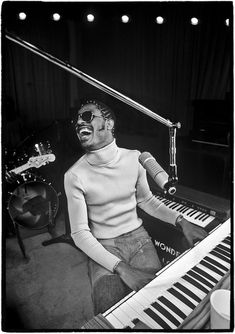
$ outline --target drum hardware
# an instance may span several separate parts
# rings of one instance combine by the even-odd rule
[[[26,254],[24,244],[20,234],[20,227],[32,230],[39,230],[47,228],[49,233],[52,234],[55,223],[55,219],[59,206],[59,195],[51,185],[50,183],[46,183],[42,178],[39,178],[34,175],[28,176],[31,180],[24,181],[13,190],[15,191],[9,192],[10,197],[7,208],[15,229],[18,242],[24,257],[26,258]]]

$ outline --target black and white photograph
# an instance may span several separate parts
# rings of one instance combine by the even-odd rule
[[[154,332],[226,332],[234,332],[233,251],[233,102],[234,96],[233,59],[233,1],[10,1],[1,2],[1,83],[2,251],[2,277],[1,331],[6,332]]]

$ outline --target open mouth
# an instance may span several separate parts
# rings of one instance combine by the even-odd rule
[[[90,128],[86,127],[81,127],[80,129],[79,127],[78,134],[81,140],[87,140],[90,136],[92,134],[92,130]]]

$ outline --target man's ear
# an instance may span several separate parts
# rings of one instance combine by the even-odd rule
[[[108,119],[107,122],[107,129],[112,130],[114,126],[114,120],[112,119]]]

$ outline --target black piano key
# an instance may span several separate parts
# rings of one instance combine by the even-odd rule
[[[167,323],[154,312],[151,309],[147,308],[149,309],[145,309],[144,312],[160,325],[163,329],[172,329]]]
[[[183,312],[175,305],[163,296],[161,296],[161,297],[157,299],[159,300],[170,309],[176,314],[184,320],[187,317],[185,313]]]
[[[140,320],[137,318],[136,318],[132,320],[133,324],[136,325]]]
[[[191,217],[199,212],[196,210],[195,210],[190,214],[190,218]]]
[[[217,247],[213,250],[215,251],[226,257],[230,259],[230,257],[231,257],[229,252],[225,252],[225,251],[220,249],[220,248]]]
[[[175,211],[179,211],[183,206],[184,205],[180,205],[180,207]]]
[[[179,203],[174,204],[171,208],[174,209],[178,206],[179,206]]]
[[[210,252],[212,254],[224,261],[230,264],[230,259],[226,257],[218,252],[214,250]]]
[[[226,272],[228,271],[228,269],[220,263],[217,261],[207,256],[204,258],[206,260],[217,267]]]
[[[205,214],[207,215],[202,219],[203,222],[208,218],[211,216],[209,214]]]
[[[180,323],[174,316],[158,303],[156,302],[150,305],[153,307],[162,314],[174,324],[178,327],[180,324]]]
[[[224,243],[230,245],[231,244],[230,239],[226,238],[223,240]]]
[[[214,285],[210,283],[210,282],[200,275],[195,272],[191,270],[187,273],[187,274],[191,276],[195,279],[199,281],[205,285],[212,289],[214,286]]]
[[[186,207],[185,208],[185,209],[180,212],[184,213],[190,208]]]
[[[200,268],[199,268],[195,266],[195,267],[192,268],[193,270],[205,277],[216,284],[217,284],[219,280],[218,280],[205,271]]]
[[[187,207],[183,206],[177,211],[181,212]]]
[[[201,211],[195,218],[195,219],[199,219],[200,215],[201,217]]]
[[[192,213],[194,210],[195,209],[191,209],[188,213],[188,215]]]
[[[196,308],[195,307],[195,305],[189,300],[184,296],[173,288],[171,288],[167,290],[169,292],[184,303],[185,304],[192,309]]]
[[[230,249],[229,249],[223,245],[221,244],[220,244],[215,248],[217,248],[223,251],[227,254],[230,254]]]
[[[207,294],[209,293],[209,289],[206,288],[194,279],[191,277],[187,275],[186,275],[182,277],[184,279],[190,283],[195,286],[202,291]]]
[[[199,216],[199,220],[202,220],[206,215],[207,214],[203,213]]]
[[[178,282],[173,285],[175,286],[180,290],[196,301],[199,303],[201,300],[200,298],[187,288],[180,283],[179,284]]]
[[[214,272],[215,272],[222,277],[223,275],[224,277],[224,273],[220,270],[214,266],[207,262],[203,260],[200,262],[200,263]]]

